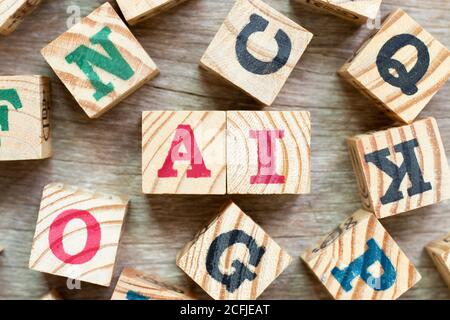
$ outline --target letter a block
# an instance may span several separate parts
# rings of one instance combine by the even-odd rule
[[[291,261],[291,257],[281,248],[249,217],[244,213],[232,202],[223,207],[220,214],[200,232],[196,236],[177,256],[177,265],[185,272],[213,298],[217,300],[239,300],[256,299],[287,267]]]
[[[105,286],[110,285],[122,228],[128,205],[128,199],[123,197],[94,192],[63,184],[57,183],[48,185],[44,189],[33,242],[29,264],[29,268],[38,271],[61,276]]]
[[[166,284],[155,278],[130,268],[125,268],[122,273],[119,279],[111,300],[193,300],[193,298],[188,295],[182,290]]]
[[[450,289],[450,233],[440,239],[433,241],[427,245],[426,249],[435,264],[437,269]]]
[[[52,143],[50,127],[50,106],[51,102],[50,83],[50,79],[42,76],[4,76],[0,78],[0,160],[28,160],[49,158],[52,154]]]
[[[241,89],[260,102],[266,105],[271,105],[299,60],[312,38],[312,34],[300,26],[259,0],[238,0],[234,6],[207,49],[200,62],[201,66],[217,74]]]
[[[142,126],[142,153],[143,192],[149,194],[226,194],[226,112],[218,111],[152,111],[143,113]]]
[[[121,101],[159,73],[157,67],[109,3],[105,3],[76,25],[45,47],[41,52],[46,60],[86,113],[91,118],[97,118]]]
[[[319,280],[323,284],[334,299],[343,300],[389,300],[396,299],[416,284],[422,278],[416,269],[373,214],[360,209],[325,237],[316,245],[309,249],[301,257]]]
[[[434,118],[426,118],[409,125],[357,136],[348,140],[351,158],[356,175],[364,208],[369,211],[374,212],[378,218],[388,217],[435,203],[450,198],[450,171],[438,128]]]
[[[187,0],[116,0],[125,18],[130,25],[134,25],[153,16],[158,14],[175,6]]]
[[[14,31],[19,25],[22,21],[24,17],[31,13],[41,2],[41,0],[2,0],[0,3],[0,35],[7,35]]]
[[[311,169],[310,156],[311,132],[310,116],[309,112],[293,111],[280,112],[244,111],[228,111],[227,116],[227,127],[228,131],[227,142],[227,191],[231,194],[302,194],[310,192],[311,177],[310,173]]]
[[[411,123],[418,115],[448,79],[450,75],[450,51],[403,11],[399,8],[389,16],[383,24],[381,28],[339,71],[340,75],[370,98],[394,120]]]

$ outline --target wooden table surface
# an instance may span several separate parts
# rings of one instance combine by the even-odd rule
[[[129,98],[97,120],[89,120],[40,55],[40,49],[66,30],[69,6],[78,4],[84,17],[105,1],[101,0],[44,0],[42,4],[10,37],[0,37],[0,74],[41,74],[52,76],[54,157],[48,160],[24,162],[0,162],[0,244],[6,248],[0,258],[0,299],[38,298],[53,288],[59,289],[65,299],[109,299],[118,276],[124,266],[130,266],[161,277],[171,283],[193,289],[203,298],[208,298],[175,264],[175,255],[230,197],[295,258],[292,264],[260,297],[268,299],[328,299],[326,292],[298,257],[308,246],[330,231],[347,216],[360,207],[358,192],[345,141],[346,137],[391,124],[389,120],[358,92],[335,74],[338,69],[362,43],[371,31],[365,26],[359,28],[338,18],[319,13],[289,0],[266,0],[270,5],[311,31],[315,36],[275,102],[268,110],[309,110],[312,115],[313,136],[312,147],[312,194],[297,196],[148,196],[141,194],[141,112],[145,110],[213,110],[260,109],[254,101],[214,76],[198,68],[199,59],[231,8],[234,0],[190,0],[131,29],[161,70],[161,75],[144,86]],[[118,255],[112,286],[108,288],[82,283],[81,290],[67,290],[66,279],[29,270],[28,262],[43,185],[57,181],[130,195],[131,205]],[[383,224],[424,276],[420,283],[402,297],[411,299],[449,299],[450,295],[423,246],[433,239],[450,231],[450,201],[384,220]],[[382,16],[400,6],[446,46],[450,48],[450,0],[383,0]],[[436,116],[447,152],[450,157],[450,88],[447,83],[420,116]]]

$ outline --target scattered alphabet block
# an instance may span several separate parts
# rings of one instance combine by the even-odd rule
[[[421,278],[420,274],[373,214],[363,210],[359,210],[349,217],[346,221],[331,232],[318,243],[303,254],[302,258],[308,266],[334,299],[341,300],[391,300],[396,299],[416,284]]]
[[[2,0],[0,3],[0,35],[8,35],[13,32],[17,28],[24,18],[34,10],[41,2],[41,0]]]
[[[149,194],[226,194],[226,113],[222,111],[150,111],[143,112],[142,127],[142,153],[143,192]]]
[[[256,299],[284,270],[291,263],[291,257],[281,248],[249,217],[234,204],[230,202],[222,208],[221,213],[189,242],[177,256],[177,265],[185,272],[213,298],[217,300],[239,300]]]
[[[385,21],[378,32],[364,44],[361,49],[339,70],[340,75],[370,98],[393,119],[406,123],[411,123],[450,77],[450,51],[425,30],[402,10],[398,9],[391,14]]]
[[[430,117],[404,126],[391,128],[386,130],[360,135],[348,139],[349,149],[363,204],[363,208],[374,213],[379,218],[388,217],[438,202],[450,198],[450,172],[436,120]]]
[[[0,160],[28,160],[49,158],[52,154],[52,145],[50,121],[51,94],[50,91],[50,79],[43,76],[0,76]]]
[[[63,300],[59,293],[55,290],[51,290],[50,292],[43,296],[42,296],[40,300]]]
[[[187,0],[116,0],[125,18],[130,25],[134,25],[138,23],[173,7]]]
[[[299,60],[313,36],[310,32],[259,0],[237,0],[234,6],[207,49],[200,61],[201,66],[227,80],[260,102],[266,105],[271,105]]]
[[[60,183],[45,185],[32,246],[29,268],[38,271],[105,286],[110,286],[116,255],[128,205],[128,198],[90,191]]]
[[[450,289],[450,233],[445,236],[437,240],[431,242],[427,245],[426,249],[433,261],[442,277]]]
[[[182,290],[173,286],[164,283],[156,278],[130,268],[124,268],[115,289],[111,300],[190,300],[194,299]]]
[[[159,72],[157,67],[109,3],[105,3],[65,33],[46,46],[41,52],[45,59],[90,118],[97,118],[142,86],[147,81],[155,77]]]
[[[309,112],[295,111],[275,111],[271,112],[255,111],[227,111],[227,193],[232,194],[274,194],[278,193],[295,194],[309,193],[311,181],[311,125]]]

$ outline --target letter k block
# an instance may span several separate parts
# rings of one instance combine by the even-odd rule
[[[427,118],[415,122],[410,125],[391,128],[387,130],[356,136],[348,140],[352,162],[357,178],[364,209],[375,213],[378,218],[388,217],[435,203],[450,198],[450,171],[438,128],[434,118]]]

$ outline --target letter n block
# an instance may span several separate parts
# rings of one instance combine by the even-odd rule
[[[310,32],[259,0],[238,0],[222,25],[201,59],[200,65],[206,69],[215,73],[236,86],[260,102],[265,105],[271,105],[299,60],[313,36]]]
[[[226,113],[222,111],[151,111],[143,112],[142,127],[142,158],[143,192],[149,194],[226,194]]]
[[[22,21],[24,17],[31,13],[41,2],[41,0],[2,0],[0,3],[0,35],[8,35],[16,29]]]
[[[356,175],[363,206],[367,210],[375,213],[378,218],[384,218],[442,201],[450,197],[450,171],[437,124],[434,118],[426,118],[405,126],[391,128],[386,130],[356,136],[348,140],[351,158]]]
[[[158,14],[175,6],[187,0],[116,0],[125,18],[130,25],[134,25],[153,16]]]
[[[310,112],[294,111],[276,111],[272,112],[254,111],[228,111],[227,116],[227,127],[228,131],[227,142],[227,191],[231,194],[302,194],[310,192],[311,168],[310,157],[311,133]]]
[[[433,261],[436,267],[449,288],[450,288],[450,233],[445,236],[441,238],[431,242],[426,246],[426,249]]]
[[[29,268],[38,271],[105,286],[110,286],[116,255],[129,200],[124,197],[94,192],[59,183],[45,185],[32,246]]]
[[[241,300],[256,299],[287,267],[291,261],[291,257],[281,248],[249,217],[234,204],[230,202],[222,208],[221,213],[201,231],[184,248],[177,256],[177,265],[185,272],[213,298],[217,300]]]
[[[0,79],[0,160],[28,160],[49,158],[52,154],[52,144],[50,122],[50,108],[51,102],[50,79],[42,76],[2,76]]]
[[[385,21],[378,32],[365,43],[359,50],[341,69],[338,73],[372,100],[394,120],[406,123],[411,123],[450,77],[450,51],[402,10],[398,9],[391,14]]]
[[[157,67],[109,3],[105,3],[62,35],[46,46],[41,52],[45,59],[90,118],[97,118],[142,86],[147,81],[155,77],[159,72]]]
[[[115,289],[111,300],[193,300],[193,298],[180,289],[164,283],[155,277],[147,275],[143,273],[127,267],[122,272]]]
[[[421,279],[420,275],[407,257],[393,240],[374,215],[364,210],[359,210],[352,215],[343,223],[336,228],[314,246],[309,248],[301,257],[321,283],[322,283],[333,298],[339,300],[391,300],[396,299],[411,288]]]

